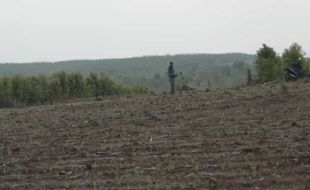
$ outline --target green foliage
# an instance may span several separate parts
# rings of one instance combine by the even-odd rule
[[[305,59],[305,53],[302,49],[302,46],[296,43],[293,43],[289,48],[285,49],[282,55],[282,63],[284,67],[288,67],[289,66],[293,63],[300,61],[302,68],[306,71],[310,70],[309,69],[309,65]]]
[[[10,77],[4,77],[0,78],[0,107],[10,107],[17,104],[25,105],[42,104],[48,102],[52,103],[54,101],[63,100],[69,98],[92,97],[121,94],[135,94],[146,93],[147,89],[140,87],[130,87],[117,84],[103,75],[99,75],[92,73],[88,76],[85,76],[80,73],[72,73],[68,74],[64,72],[60,72],[50,76],[41,75],[29,77],[18,75]]]
[[[11,96],[11,90],[10,81],[8,77],[3,77],[0,81],[0,106],[9,107],[13,105],[13,103],[10,98]]]
[[[263,47],[258,50],[256,56],[256,66],[257,72],[259,79],[261,82],[265,82],[277,79],[281,74],[281,66],[280,59],[277,55],[274,49],[264,44],[263,43]]]
[[[46,101],[50,101],[51,103],[55,100],[57,100],[64,99],[63,93],[64,95],[65,93],[66,92],[62,91],[64,89],[61,87],[61,83],[59,79],[59,78],[52,77],[49,81],[48,96],[46,97],[45,98]]]
[[[44,75],[39,75],[38,78],[38,87],[39,101],[42,103],[49,101],[48,100],[50,88],[49,79]]]
[[[59,91],[62,93],[58,94],[58,96],[62,96],[64,98],[68,96],[69,94],[68,77],[67,73],[66,73],[63,71],[60,72],[53,75],[54,77],[57,81],[54,81],[54,86],[57,82],[58,87],[56,88],[60,88],[58,90],[54,89],[56,91],[54,92]]]
[[[15,99],[15,101],[20,101],[22,97],[23,93],[22,92],[23,85],[22,80],[23,80],[21,76],[19,75],[17,75],[11,78],[11,94]]]
[[[68,89],[68,93],[69,97],[73,97],[80,98],[83,96],[84,88],[85,88],[84,83],[83,75],[80,73],[71,73],[73,74],[69,74],[67,78]]]
[[[276,53],[274,49],[270,47],[269,47],[265,44],[263,44],[263,47],[258,50],[257,53],[257,58],[267,59],[273,61],[277,60],[278,58]]]
[[[90,93],[95,95],[95,97],[98,97],[100,95],[99,86],[99,81],[98,77],[96,73],[90,73],[90,75],[86,80],[86,84],[88,87]]]
[[[304,56],[305,54],[302,49],[302,46],[296,43],[293,43],[289,48],[285,49],[282,55],[282,61],[284,66],[288,66],[293,63],[297,61],[298,61],[299,58],[302,58],[304,61]]]

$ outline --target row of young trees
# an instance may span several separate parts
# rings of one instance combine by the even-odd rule
[[[0,107],[10,107],[21,104],[25,105],[51,103],[55,101],[63,100],[71,98],[80,98],[104,96],[110,95],[133,94],[146,93],[147,89],[140,87],[130,87],[118,84],[101,74],[91,73],[86,76],[80,73],[73,73],[69,74],[64,72],[60,72],[50,76],[42,75],[29,77],[18,75],[10,77],[4,77],[0,78]]]
[[[256,65],[258,77],[261,82],[266,82],[274,80],[283,77],[283,69],[298,61],[299,60],[302,67],[305,72],[308,72],[310,68],[308,63],[305,58],[305,53],[302,49],[302,46],[297,43],[293,43],[289,48],[285,49],[281,56],[278,55],[276,51],[272,48],[264,44],[263,43],[263,47],[258,50],[256,56]]]

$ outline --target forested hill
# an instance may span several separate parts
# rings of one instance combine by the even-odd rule
[[[151,56],[120,59],[86,60],[67,61],[59,62],[53,62],[18,64],[11,63],[9,64],[0,64],[0,76],[9,76],[18,74],[23,75],[34,75],[47,74],[49,75],[59,71],[87,73],[91,72],[102,73],[119,82],[126,84],[142,85],[158,92],[164,91],[168,88],[166,72],[169,62],[172,61],[175,63],[175,69],[178,73],[182,71],[182,76],[178,78],[179,82],[177,83],[180,85],[186,83],[192,87],[201,88],[205,88],[210,82],[213,87],[227,87],[245,82],[246,74],[246,69],[253,69],[254,55],[238,53],[232,53],[230,54],[196,54],[168,56]]]

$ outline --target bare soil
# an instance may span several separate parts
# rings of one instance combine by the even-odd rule
[[[86,100],[72,103],[16,109],[0,109],[0,189],[84,189],[223,189],[231,189],[310,190],[310,84],[305,82],[282,83],[204,92],[190,92],[174,95],[153,95],[104,98],[100,101]]]

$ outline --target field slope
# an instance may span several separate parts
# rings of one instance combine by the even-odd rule
[[[280,189],[306,190],[310,188],[310,84],[302,82],[285,84],[272,84],[207,92],[190,92],[175,96],[161,95],[125,97],[112,97],[97,101],[85,101],[73,103],[17,109],[8,109],[0,110],[0,189],[196,189]]]

